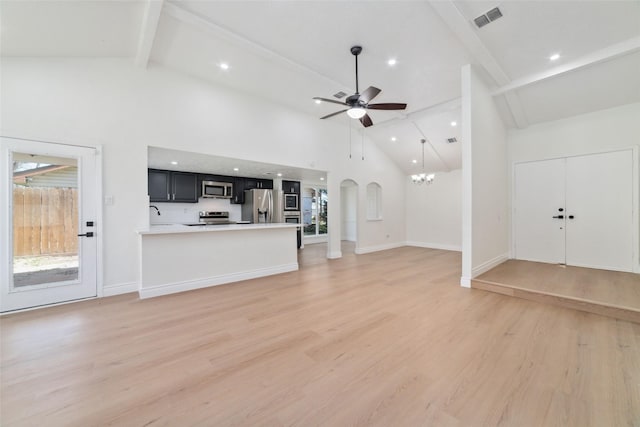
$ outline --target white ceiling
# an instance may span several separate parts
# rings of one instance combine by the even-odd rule
[[[404,112],[374,111],[370,113],[375,125],[364,132],[408,174],[421,170],[421,138],[426,138],[425,170],[444,171],[460,168],[460,143],[446,144],[447,137],[460,138],[460,67],[468,63],[476,64],[494,90],[512,85],[512,89],[495,97],[507,126],[520,127],[640,100],[640,1],[436,1],[163,1],[0,1],[1,52],[5,56],[94,57],[128,57],[145,65],[147,61],[237,89],[318,117],[340,109],[340,105],[314,104],[312,96],[330,97],[337,92],[355,93],[354,62],[348,48],[357,43],[365,48],[359,58],[360,90],[373,85],[383,90],[375,102],[404,102],[409,105]],[[472,19],[498,5],[505,16],[478,30]],[[342,115],[330,119],[361,129],[359,124]],[[145,10],[159,10],[157,21],[152,12],[145,21]],[[554,63],[548,58],[556,52],[562,57]],[[217,65],[227,62],[231,68],[223,72]],[[392,57],[398,64],[391,68],[385,62]]]

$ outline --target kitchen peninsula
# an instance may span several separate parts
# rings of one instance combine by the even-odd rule
[[[140,298],[147,298],[287,272],[298,270],[296,236],[297,224],[283,223],[270,223],[268,224],[235,224],[192,227],[184,225],[152,225],[147,229],[138,231],[140,238]]]

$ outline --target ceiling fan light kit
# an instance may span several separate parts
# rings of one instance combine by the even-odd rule
[[[353,46],[350,50],[355,58],[356,92],[352,95],[347,97],[344,102],[320,97],[315,97],[312,99],[342,105],[347,108],[325,116],[320,119],[326,119],[342,113],[346,112],[348,116],[354,119],[359,119],[364,127],[368,127],[374,125],[366,110],[402,110],[406,109],[406,104],[402,103],[384,103],[370,104],[368,103],[382,91],[375,87],[371,86],[361,93],[359,92],[358,69],[358,56],[362,51],[362,46]]]

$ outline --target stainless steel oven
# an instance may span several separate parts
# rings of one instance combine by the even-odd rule
[[[289,211],[288,213],[286,210],[283,214],[285,223],[290,223],[301,224],[301,212],[293,212]],[[297,247],[301,249],[302,243],[302,231],[300,225],[297,229]]]
[[[299,211],[299,209],[298,194],[284,193],[284,210],[287,211]]]

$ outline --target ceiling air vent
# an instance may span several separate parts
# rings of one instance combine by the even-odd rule
[[[485,15],[482,15],[474,19],[474,21],[478,28],[481,28],[491,22],[489,20]]]
[[[474,22],[479,29],[486,25],[498,19],[503,16],[503,15],[499,8],[496,7],[481,15],[474,19]]]
[[[453,143],[457,142],[457,138],[453,137],[451,138],[447,138],[447,143]]]
[[[492,22],[499,18],[503,16],[501,12],[497,6],[496,8],[492,9],[486,13],[486,15],[491,22]]]
[[[346,93],[345,93],[341,91],[340,91],[332,96],[336,97],[334,98],[340,99],[346,96]]]

